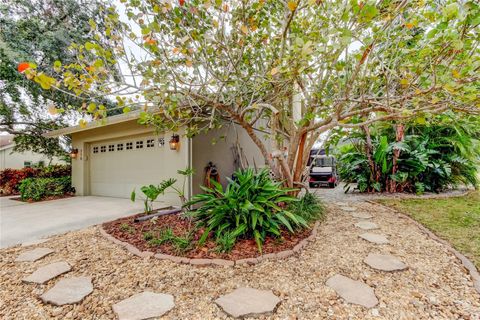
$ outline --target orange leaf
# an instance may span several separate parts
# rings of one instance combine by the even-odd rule
[[[30,69],[30,64],[27,62],[23,62],[19,64],[17,69],[18,71],[18,72],[22,73],[27,70]]]
[[[414,24],[412,23],[406,23],[405,25],[408,29],[412,29],[414,26]]]
[[[180,6],[184,6],[185,0],[179,0],[179,2]]]

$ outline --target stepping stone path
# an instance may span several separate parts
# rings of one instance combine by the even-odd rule
[[[138,320],[149,319],[162,316],[174,307],[174,297],[171,295],[146,291],[132,296],[112,306],[112,308],[118,317],[119,320]]]
[[[395,257],[390,255],[375,254],[371,253],[363,260],[366,264],[375,269],[383,271],[398,271],[406,269],[407,265]]]
[[[48,303],[59,306],[67,304],[73,304],[79,302],[93,291],[93,287],[90,277],[72,277],[70,278],[66,278],[59,280],[56,285],[46,292],[40,297],[43,302]]]
[[[49,240],[47,239],[37,239],[35,240],[27,241],[21,244],[22,248],[23,247],[34,245],[40,244],[45,242]]]
[[[280,299],[269,290],[261,290],[250,288],[238,288],[232,292],[217,299],[215,303],[221,307],[226,313],[235,318],[239,317],[254,316],[273,312],[276,307],[280,302]]]
[[[373,217],[373,216],[367,213],[363,212],[353,212],[352,215],[354,218],[369,219]]]
[[[52,249],[48,248],[35,248],[35,249],[22,253],[17,257],[15,261],[18,262],[33,262],[42,258],[54,252]]]
[[[364,233],[358,236],[361,237],[363,239],[376,244],[388,244],[389,242],[385,235],[381,234],[368,233]]]
[[[356,223],[355,222],[355,226],[361,229],[366,230],[378,229],[378,225],[372,222],[366,221],[360,221]]]
[[[326,283],[327,286],[335,290],[338,295],[343,298],[346,302],[356,304],[363,306],[367,308],[372,308],[378,304],[378,300],[372,288],[361,281],[357,281],[349,278],[342,275],[337,274],[329,278]]]
[[[52,263],[39,268],[29,276],[23,279],[24,282],[28,282],[42,284],[58,276],[71,270],[70,265],[64,261]]]

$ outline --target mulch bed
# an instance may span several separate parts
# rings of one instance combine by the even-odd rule
[[[41,200],[36,201],[32,199],[22,200],[21,197],[10,198],[12,199],[10,200],[14,200],[22,202],[34,203],[48,201],[62,199],[67,198],[74,197],[74,194],[63,194],[65,195],[51,196],[47,197]]]
[[[216,251],[217,244],[210,236],[203,246],[194,248],[186,252],[179,252],[172,244],[153,245],[149,244],[143,237],[145,232],[152,232],[156,235],[161,229],[170,228],[176,236],[184,236],[193,228],[193,224],[187,219],[180,214],[174,214],[159,216],[155,224],[148,220],[140,222],[134,222],[135,218],[143,216],[145,214],[138,214],[136,215],[122,218],[109,222],[103,224],[104,230],[111,235],[120,240],[128,243],[143,251],[147,251],[191,258],[221,259],[236,260],[247,258],[252,258],[260,256],[256,242],[252,239],[238,239],[231,252],[227,253],[220,253]],[[268,237],[266,238],[262,248],[263,254],[274,253],[291,249],[302,240],[310,235],[311,229],[305,229],[293,234],[284,229],[280,238]],[[202,235],[202,230],[198,230],[193,236],[193,246]]]

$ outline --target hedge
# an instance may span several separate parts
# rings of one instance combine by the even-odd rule
[[[19,189],[22,200],[27,201],[39,201],[47,198],[53,196],[60,196],[74,192],[71,185],[71,180],[70,176],[65,176],[58,178],[28,178],[23,180],[20,184]]]
[[[21,182],[25,179],[33,177],[50,178],[58,178],[71,175],[71,165],[53,165],[42,168],[34,168],[12,169],[7,169],[0,171],[0,194],[6,195],[17,194],[19,193],[19,187]]]

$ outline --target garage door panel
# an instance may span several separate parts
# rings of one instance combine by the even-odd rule
[[[90,191],[91,195],[129,198],[133,189],[140,193],[140,188],[144,185],[158,185],[163,179],[177,178],[179,186],[184,178],[177,174],[177,170],[184,169],[187,163],[187,147],[182,148],[178,151],[173,151],[168,148],[168,145],[161,146],[158,142],[158,138],[150,136],[144,136],[140,137],[106,141],[99,143],[93,143],[91,147],[90,166]],[[176,194],[169,193],[164,196],[159,196],[159,200],[164,201],[170,204],[179,204],[179,200]]]

